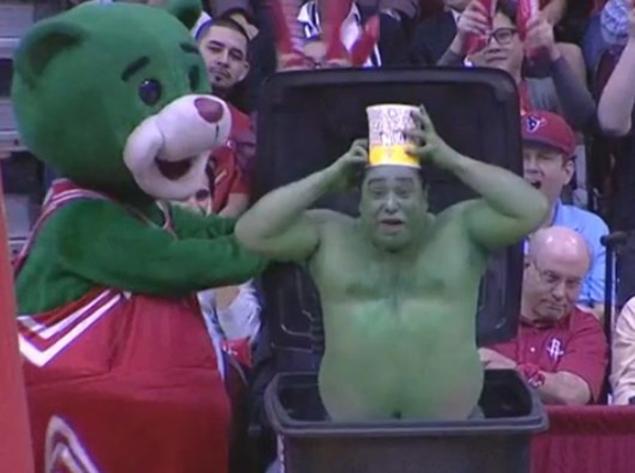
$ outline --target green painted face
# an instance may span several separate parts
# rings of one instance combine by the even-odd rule
[[[199,1],[169,2],[173,14],[159,8],[123,3],[108,5],[86,4],[39,23],[27,34],[16,54],[12,99],[21,134],[26,144],[35,155],[81,185],[128,197],[144,197],[123,160],[123,151],[130,134],[144,119],[156,113],[176,98],[193,93],[205,94],[210,92],[204,65],[188,29],[200,10]]]
[[[379,166],[369,168],[363,181],[360,205],[360,215],[363,226],[373,244],[379,248],[391,252],[397,252],[406,248],[419,239],[422,234],[425,222],[424,217],[428,209],[427,194],[422,185],[421,178],[416,169],[403,166]]]

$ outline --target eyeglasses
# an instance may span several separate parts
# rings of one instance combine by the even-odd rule
[[[504,46],[511,44],[515,35],[517,34],[517,29],[509,27],[502,28],[498,28],[490,33],[487,39],[487,43],[488,45],[491,41],[493,37],[499,45]]]
[[[542,284],[550,290],[557,288],[560,284],[564,282],[565,290],[569,292],[577,291],[581,286],[583,279],[581,278],[567,278],[551,270],[544,270],[538,267],[535,261],[531,261],[530,263],[535,269]]]

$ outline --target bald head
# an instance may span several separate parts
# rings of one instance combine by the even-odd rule
[[[578,298],[582,282],[589,268],[590,262],[590,255],[586,242],[580,234],[568,228],[562,227],[551,227],[537,231],[531,238],[523,282],[522,307],[522,315],[531,319],[556,320],[566,316],[573,308]]]
[[[554,226],[538,230],[532,237],[530,241],[528,254],[530,258],[537,260],[539,264],[543,261],[557,259],[562,261],[563,263],[583,268],[582,272],[586,273],[590,264],[590,256],[588,247],[582,235],[566,227]]]

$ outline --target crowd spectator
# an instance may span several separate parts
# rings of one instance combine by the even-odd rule
[[[623,136],[629,133],[632,127],[632,115],[635,102],[635,90],[632,86],[632,79],[635,75],[635,9],[632,4],[627,18],[628,22],[623,25],[628,28],[625,32],[627,36],[624,49],[617,65],[603,92],[598,109],[598,117],[600,125],[603,131],[612,136]],[[620,32],[615,32],[616,36],[621,36]]]
[[[384,65],[405,64],[407,60],[407,40],[401,25],[401,18],[392,10],[386,9],[379,12],[379,39],[363,67],[380,67]],[[302,6],[297,20],[301,23],[305,38],[309,41],[322,41],[321,19],[324,18],[326,0],[310,0]],[[341,39],[346,49],[350,52],[354,44],[360,37],[367,22],[372,16],[362,14],[362,11],[356,2],[350,2],[350,9],[341,25]],[[323,61],[323,55],[317,57],[318,63]]]
[[[570,228],[584,237],[590,253],[590,267],[584,279],[579,292],[578,303],[588,308],[600,319],[603,314],[604,307],[605,269],[606,250],[600,241],[601,237],[609,233],[606,223],[597,215],[572,205],[564,204],[561,199],[562,190],[571,180],[574,174],[575,144],[575,134],[560,116],[547,112],[538,111],[526,114],[522,119],[523,159],[524,178],[547,197],[551,210],[542,227],[559,226]]]
[[[276,71],[276,57],[273,38],[273,33],[266,6],[268,2],[257,0],[202,0],[206,12],[203,16],[208,17],[199,21],[202,23],[209,18],[229,18],[241,25],[249,37],[248,58],[250,65],[250,69],[246,79],[235,86],[231,98],[232,103],[243,112],[253,112],[259,99],[259,94],[263,83],[266,78]]]
[[[483,8],[480,1],[472,2],[468,0],[443,0],[444,9],[436,12],[429,17],[424,19],[416,29],[412,43],[411,58],[414,63],[420,65],[432,65],[437,64],[445,52],[451,45],[459,31],[457,30],[461,16],[464,11],[476,8],[480,10]],[[557,43],[558,50],[567,60],[575,73],[582,82],[585,78],[584,62],[579,46],[568,43]],[[547,2],[540,2],[543,7],[539,17],[553,27],[562,19],[569,0],[552,0]],[[502,0],[508,5],[505,9],[515,11],[516,3],[508,0]],[[479,34],[484,32],[477,28],[473,32]],[[478,5],[473,5],[468,9],[470,3],[478,3]],[[487,14],[482,20],[487,21]],[[460,26],[471,26],[464,24]]]
[[[231,18],[222,17],[214,21],[210,18],[201,23],[195,31],[195,37],[199,45],[199,50],[207,68],[208,79],[213,89],[214,94],[224,99],[228,98],[235,86],[246,78],[250,67],[247,55],[249,36],[242,24]]]
[[[200,51],[206,66],[210,83],[214,94],[224,98],[227,102],[232,115],[232,127],[227,144],[211,153],[208,168],[208,180],[193,198],[204,211],[230,217],[238,217],[247,207],[249,199],[249,181],[248,176],[255,153],[255,135],[250,117],[240,111],[231,104],[231,96],[234,89],[246,76],[249,70],[249,63],[247,59],[247,51],[249,40],[248,34],[240,24],[231,18],[221,18],[217,20],[210,19],[200,25],[195,34],[198,42]]]
[[[292,55],[290,61],[284,60],[284,51],[278,50],[279,57],[283,58],[280,65],[280,70],[299,68],[360,67],[378,67],[396,65],[403,65],[408,62],[407,49],[408,42],[404,25],[405,14],[401,14],[398,8],[389,8],[392,3],[404,10],[409,2],[384,1],[379,4],[366,0],[364,9],[355,1],[338,0],[337,2],[324,0],[309,0],[303,4],[299,10],[296,18],[303,42],[298,53],[305,56],[306,64],[298,66],[296,58]],[[328,22],[335,22],[340,34],[330,38],[325,33],[326,26],[335,27]],[[297,25],[287,25],[288,31],[293,31]],[[355,54],[364,51],[361,58]]]
[[[581,405],[599,401],[607,362],[607,343],[601,325],[593,315],[576,307],[576,301],[590,262],[588,251],[584,239],[574,231],[563,227],[551,227],[537,231],[531,239],[524,270],[521,304],[520,325],[516,337],[510,341],[481,348],[480,353],[485,369],[516,369],[539,394],[544,403],[550,404]]]
[[[635,403],[635,298],[631,298],[624,306],[616,321],[615,329],[612,342],[612,368],[610,378],[613,396],[612,402],[619,405]]]
[[[255,153],[255,135],[250,117],[232,104],[232,95],[238,84],[245,79],[249,71],[248,50],[250,35],[256,33],[246,27],[245,16],[229,13],[214,20],[208,15],[203,13],[193,32],[206,67],[208,78],[214,94],[225,100],[232,116],[232,126],[227,143],[210,154],[205,179],[199,191],[184,204],[193,211],[206,215],[218,215],[231,218],[238,218],[247,209],[250,188],[248,176]],[[215,339],[253,342],[260,329],[260,302],[253,282],[248,282],[242,285],[217,288],[199,292],[198,297],[211,336]]]
[[[603,69],[614,67],[628,39],[628,10],[631,0],[610,0],[600,9],[591,15],[581,43],[587,70],[593,82],[602,81]],[[599,88],[604,84],[595,84]]]
[[[635,112],[635,88],[632,81],[635,76],[635,8],[630,3],[627,21],[623,24],[624,32],[614,32],[620,36],[626,35],[626,43],[618,62],[606,85],[600,98],[597,115],[600,127],[605,134],[619,139],[615,139],[615,161],[613,173],[615,181],[615,191],[611,211],[616,230],[635,230],[635,212],[632,207],[635,200],[635,134],[633,132],[633,116]],[[618,303],[623,303],[635,294],[635,242],[631,238],[621,255],[618,264],[619,288]]]
[[[450,46],[437,64],[463,66],[468,53],[469,38],[475,31],[487,35],[487,43],[484,48],[468,57],[469,62],[476,66],[497,68],[508,72],[518,85],[522,112],[534,110],[545,110],[561,114],[576,129],[587,129],[593,122],[595,114],[595,104],[585,84],[573,71],[570,65],[556,45],[553,34],[553,28],[541,17],[532,18],[529,23],[526,37],[524,43],[521,39],[515,22],[516,14],[515,4],[502,0],[498,3],[491,30],[486,19],[487,14],[480,2],[472,1],[460,17],[457,26],[457,33]],[[548,77],[534,78],[527,77],[523,69],[526,50],[534,51],[532,59],[536,64],[545,62]]]

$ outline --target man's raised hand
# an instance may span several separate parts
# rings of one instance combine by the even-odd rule
[[[487,10],[480,0],[472,0],[467,6],[459,18],[457,25],[457,33],[455,39],[450,48],[457,54],[463,55],[468,53],[468,44],[470,36],[473,35],[484,37],[488,36],[490,32],[490,25],[489,14]]]
[[[410,130],[405,130],[404,135],[414,143],[407,150],[408,154],[419,159],[420,163],[430,162],[434,165],[440,168],[449,170],[460,156],[456,151],[446,144],[442,138],[437,133],[429,115],[422,104],[417,111],[412,112],[412,117],[415,124],[415,128]]]
[[[333,178],[331,190],[336,191],[343,191],[348,190],[355,186],[363,170],[368,163],[368,139],[356,139],[352,144],[350,149],[329,167],[330,172],[332,172]]]

